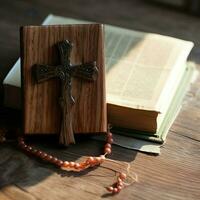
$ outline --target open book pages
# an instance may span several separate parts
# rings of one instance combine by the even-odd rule
[[[134,31],[130,31],[113,27],[108,27],[106,37],[106,55],[107,59],[106,62],[107,98],[107,103],[138,109],[162,112],[166,109],[168,103],[173,96],[176,88],[180,80],[185,69],[184,67],[186,62],[187,57],[193,45],[192,43],[160,35],[139,33]]]

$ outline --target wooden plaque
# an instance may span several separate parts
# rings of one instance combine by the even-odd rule
[[[32,67],[36,64],[41,64],[55,66],[59,64],[59,57],[56,45],[59,41],[67,40],[73,43],[70,59],[73,64],[85,63],[95,61],[98,68],[98,75],[96,81],[92,82],[88,82],[78,78],[72,78],[72,94],[75,100],[73,111],[74,116],[73,121],[73,131],[76,133],[105,133],[107,130],[107,119],[105,93],[105,79],[104,62],[103,31],[103,25],[99,24],[89,24],[85,25],[63,25],[41,26],[28,26],[22,27],[20,31],[21,41],[21,60],[22,84],[24,131],[25,134],[54,134],[60,132],[61,124],[61,109],[59,103],[59,99],[61,91],[60,80],[56,78],[50,79],[36,85],[32,72]]]

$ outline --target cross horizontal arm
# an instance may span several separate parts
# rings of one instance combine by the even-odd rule
[[[34,76],[36,81],[37,82],[39,83],[52,78],[58,77],[62,78],[60,79],[65,78],[61,76],[65,76],[62,72],[62,67],[60,66],[53,66],[45,65],[41,65],[35,64],[37,65],[34,65],[32,69],[33,71]]]
[[[96,62],[87,62],[89,63],[85,63],[80,65],[75,65],[71,66],[71,70],[72,76],[77,77],[79,77],[84,79],[93,81],[97,79],[96,78],[98,74],[98,69],[96,65]]]

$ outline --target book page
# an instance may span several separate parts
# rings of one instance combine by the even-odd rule
[[[137,32],[110,26],[106,26],[106,77],[107,103],[123,106],[139,109],[162,111],[161,106],[159,101],[163,98],[162,96],[166,94],[165,90],[172,90],[176,81],[178,76],[185,70],[180,68],[184,66],[180,63],[184,63],[192,47],[192,43],[160,35]]]

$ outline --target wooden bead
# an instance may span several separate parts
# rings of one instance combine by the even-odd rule
[[[123,180],[125,180],[127,176],[126,175],[125,173],[120,173],[119,177]]]
[[[69,162],[69,167],[72,167],[70,168],[74,167],[75,163],[73,162]]]
[[[89,159],[88,159],[83,162],[87,165],[91,164],[90,163]]]
[[[111,152],[111,149],[109,148],[105,148],[104,152],[108,154],[112,153]]]
[[[118,193],[119,192],[118,188],[113,188],[113,193]]]
[[[44,159],[47,155],[47,154],[43,152],[40,154],[40,158]]]
[[[102,161],[101,157],[96,157],[97,164],[98,163],[102,163]]]
[[[47,161],[51,161],[53,158],[53,156],[49,155],[47,155],[46,158]]]
[[[32,151],[32,147],[30,146],[28,146],[27,149],[28,151]]]
[[[75,169],[79,169],[81,165],[79,163],[75,163],[74,167]]]
[[[44,153],[43,156],[45,158],[49,155],[46,153]]]
[[[113,139],[112,138],[108,138],[107,142],[111,144],[113,143]]]
[[[108,138],[112,138],[112,136],[113,136],[111,132],[110,131],[107,135]]]
[[[63,166],[64,167],[69,167],[69,162],[68,161],[64,161]]]
[[[96,157],[92,157],[90,158],[89,159],[89,165],[92,167],[99,164],[99,163]]]
[[[107,187],[107,189],[109,192],[113,192],[113,188],[114,189],[111,185],[110,187]]]
[[[57,164],[55,163],[59,160],[55,157],[53,157],[51,161],[52,163]]]
[[[119,193],[122,189],[122,186],[118,186],[117,188]]]
[[[118,182],[122,182],[122,180],[119,176],[117,179]]]
[[[105,148],[111,148],[111,144],[110,143],[106,143]]]
[[[38,150],[36,155],[39,156],[42,154],[42,151],[39,150],[39,152]]]
[[[93,160],[92,164],[98,164],[99,163],[98,159],[99,161],[99,157],[94,157],[94,162]]]
[[[123,182],[122,181],[118,181],[117,186],[123,187],[121,186],[123,186]]]
[[[33,149],[32,152],[32,154],[36,155],[38,151],[37,149]]]
[[[94,158],[93,157],[89,157],[88,160],[89,164],[93,164],[94,162]]]
[[[86,162],[82,162],[81,164],[80,162],[80,168],[82,168],[82,169],[86,167],[84,166],[87,166]]]
[[[62,166],[63,162],[62,160],[57,160],[56,164],[59,166]]]

